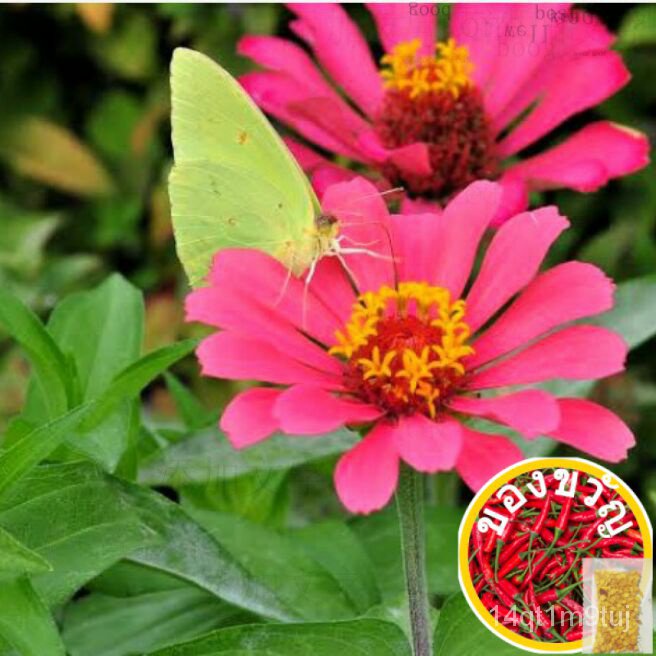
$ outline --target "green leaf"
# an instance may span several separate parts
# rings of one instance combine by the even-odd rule
[[[7,268],[19,276],[29,278],[31,283],[43,263],[45,246],[61,222],[61,218],[53,213],[35,213],[16,208],[12,206],[0,198],[0,219],[3,231],[3,238],[0,242],[0,268]]]
[[[65,656],[65,650],[58,633],[57,627],[52,617],[26,577],[9,580],[1,580],[0,585],[0,636],[16,649],[21,656]]]
[[[193,351],[197,344],[197,340],[189,339],[170,345],[164,346],[146,355],[119,372],[99,398],[98,402],[94,410],[84,423],[83,430],[90,430],[101,421],[122,401],[133,398],[139,395],[143,389],[157,377],[178,361]]]
[[[351,529],[343,523],[334,520],[313,524],[289,532],[289,536],[294,543],[298,543],[310,556],[333,576],[347,596],[358,614],[363,614],[382,600],[373,564],[362,544]]]
[[[488,656],[492,653],[496,656],[504,656],[525,654],[526,652],[507,643],[492,633],[475,615],[461,593],[449,598],[441,610],[434,641],[434,656]]]
[[[356,433],[344,429],[328,435],[298,438],[293,436],[277,435],[261,443],[243,450],[237,450],[232,447],[223,434],[215,429],[209,429],[153,455],[142,463],[139,475],[140,483],[147,485],[168,485],[178,486],[189,483],[203,483],[222,478],[231,478],[255,471],[286,469],[346,451],[360,439]]]
[[[394,602],[405,592],[401,555],[400,536],[395,508],[390,508],[382,512],[354,520],[352,526],[365,548],[376,569],[378,582],[384,600]],[[458,530],[463,511],[456,508],[444,507],[427,507],[426,511],[427,567],[429,591],[433,594],[444,595],[453,593],[459,589],[457,574],[457,556]]]
[[[214,538],[242,564],[254,578],[268,588],[280,601],[283,605],[293,610],[296,616],[308,621],[320,621],[351,618],[355,616],[358,610],[340,584],[344,579],[343,574],[340,581],[312,555],[312,548],[305,548],[292,537],[236,516],[201,510],[192,510],[191,515],[212,533]]]
[[[210,594],[193,586],[186,586],[181,588],[148,593],[133,597],[122,598],[93,594],[67,607],[63,621],[63,638],[70,656],[125,656],[144,653],[178,641],[190,639],[214,629],[251,619],[244,612],[226,604]]]
[[[0,576],[4,576],[8,572],[14,574],[27,574],[38,573],[52,570],[51,565],[43,558],[38,554],[28,548],[17,540],[8,532],[0,527]]]
[[[18,440],[8,449],[0,454],[0,499],[8,489],[28,473],[55,450],[69,435],[90,410],[91,406],[87,404],[74,409],[61,417],[30,432]]]
[[[199,430],[212,424],[218,417],[217,413],[211,412],[204,407],[188,388],[179,381],[179,379],[167,371],[164,375],[168,389],[174,400],[178,411],[184,423],[189,430]]]
[[[186,643],[173,646],[154,652],[151,656],[310,656],[336,656],[348,654],[348,656],[411,656],[410,646],[401,630],[393,624],[376,620],[363,619],[348,622],[275,625],[250,625],[223,629]]]
[[[656,44],[656,6],[650,4],[636,7],[627,13],[622,22],[618,36],[618,46],[624,48]]]
[[[144,304],[141,292],[119,275],[115,273],[94,289],[70,295],[58,304],[52,313],[48,323],[48,330],[77,373],[78,387],[74,404],[99,399],[107,390],[116,374],[136,360],[141,352],[144,328]],[[71,434],[67,441],[69,448],[94,460],[110,471],[115,469],[127,445],[131,411],[129,403],[124,403],[90,434]],[[43,409],[46,396],[32,386],[29,392],[24,415],[37,425],[45,420]]]
[[[229,479],[220,479],[204,484],[186,485],[179,490],[183,505],[190,504],[194,507],[239,515],[252,521],[273,526],[285,526],[289,505],[288,470],[275,470],[256,472]]]
[[[82,400],[96,400],[107,388],[116,375],[140,356],[143,342],[145,309],[142,293],[119,274],[113,274],[93,290],[70,295],[57,305],[48,322],[48,329],[63,352],[67,353],[75,361],[80,382]]]
[[[299,619],[290,609],[285,607],[267,588],[251,576],[226,549],[213,539],[209,533],[195,522],[180,506],[153,491],[114,479],[114,483],[121,492],[124,498],[139,515],[144,523],[160,537],[158,544],[137,551],[129,556],[130,561],[177,576],[236,606],[270,618],[287,621]]]
[[[54,605],[62,603],[89,580],[123,557],[154,540],[156,535],[147,528],[123,497],[113,488],[100,470],[89,463],[74,464],[40,466],[2,497],[0,504],[0,527],[9,532],[18,540],[51,564],[52,571],[34,575],[32,581],[36,589],[47,604]]]
[[[34,369],[36,381],[43,396],[49,418],[57,417],[68,409],[71,395],[71,374],[68,361],[55,342],[36,315],[17,298],[0,288],[0,323],[21,346],[26,353]]]

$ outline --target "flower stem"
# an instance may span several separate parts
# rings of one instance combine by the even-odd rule
[[[426,570],[424,512],[424,491],[422,475],[402,463],[396,498],[401,537],[401,546],[408,599],[413,648],[413,656],[432,656],[428,593]]]

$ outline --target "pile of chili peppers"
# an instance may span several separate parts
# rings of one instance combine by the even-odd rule
[[[599,517],[598,510],[615,499],[623,501],[615,490],[605,487],[593,507],[584,504],[583,499],[595,492],[595,488],[588,485],[588,476],[581,471],[573,498],[554,494],[559,484],[551,470],[542,470],[547,488],[543,499],[530,492],[531,471],[509,482],[523,493],[528,501],[513,514],[508,512],[499,498],[492,496],[480,512],[489,508],[509,519],[501,535],[492,530],[482,533],[476,523],[473,527],[469,546],[469,569],[474,587],[481,601],[497,622],[521,636],[542,642],[570,642],[582,639],[583,605],[582,558],[643,558],[643,540],[636,520],[630,510],[624,518],[633,525],[615,537],[602,538],[597,531],[600,524],[609,518]]]

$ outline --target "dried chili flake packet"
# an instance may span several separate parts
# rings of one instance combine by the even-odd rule
[[[624,559],[583,559],[584,608],[583,653],[653,653],[652,645],[653,637],[651,603],[652,564],[650,559],[636,558]]]

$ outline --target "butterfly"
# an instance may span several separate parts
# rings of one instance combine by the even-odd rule
[[[308,282],[320,257],[365,251],[357,248],[344,248],[340,243],[338,219],[324,213],[307,177],[265,116],[231,75],[207,56],[189,49],[177,48],[174,52],[171,66],[173,167],[169,179],[169,192],[177,251],[191,285],[201,285],[209,270],[214,253],[222,249],[236,247],[256,248],[271,254],[285,265],[290,273],[299,276],[309,269]]]

